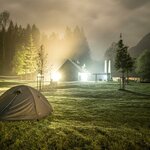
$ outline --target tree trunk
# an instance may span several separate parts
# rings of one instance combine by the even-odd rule
[[[125,87],[125,78],[124,71],[122,71],[122,85],[121,89],[123,89],[124,91]]]
[[[127,79],[126,82],[128,86],[129,83],[129,74],[127,69]]]
[[[5,44],[4,43],[5,37],[3,35],[2,48],[2,53],[3,51],[2,60],[2,72],[4,75],[5,71]]]

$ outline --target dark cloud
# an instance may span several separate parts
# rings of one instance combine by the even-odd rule
[[[150,5],[149,0],[82,0],[78,1],[72,0],[23,0],[20,1],[16,0],[6,0],[4,1],[0,1],[0,11],[7,10],[11,13],[11,17],[19,24],[25,25],[28,23],[32,24],[35,23],[40,29],[40,30],[45,32],[49,34],[53,31],[59,32],[63,32],[66,26],[74,27],[78,25],[84,28],[85,34],[86,34],[92,51],[93,57],[99,59],[103,56],[104,52],[111,44],[111,42],[119,40],[119,33],[122,31],[126,42],[129,46],[135,45],[146,33],[150,32],[149,28],[150,22]]]
[[[150,1],[148,0],[119,0],[122,4],[124,6],[129,9],[135,9],[141,7],[147,3],[149,3]]]

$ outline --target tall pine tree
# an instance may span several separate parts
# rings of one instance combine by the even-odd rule
[[[6,34],[7,26],[9,22],[9,19],[10,15],[8,11],[3,11],[0,15],[0,28],[2,31],[3,32],[2,37],[2,67],[1,65],[2,69],[2,73],[5,74],[6,70],[5,64],[6,62]]]
[[[34,44],[37,49],[39,48],[40,44],[40,32],[38,28],[37,28],[35,24],[33,24],[32,27],[31,31],[33,39]]]
[[[122,36],[120,33],[120,39],[118,43],[116,44],[118,45],[117,50],[115,62],[115,66],[117,70],[121,72],[121,81],[120,88],[124,90],[125,88],[125,73],[127,68],[127,64],[128,60],[127,59],[127,54],[128,56],[127,51],[128,47],[124,45],[122,38]]]
[[[26,77],[28,74],[32,74],[36,72],[37,64],[36,60],[37,56],[37,51],[34,45],[33,39],[31,34],[29,37],[28,44],[27,42],[25,46],[19,47],[19,49],[17,50],[13,60],[14,72],[19,75],[20,74],[26,74]]]

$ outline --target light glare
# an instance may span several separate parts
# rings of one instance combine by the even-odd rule
[[[51,74],[53,75],[51,77],[53,81],[59,81],[61,78],[61,74],[59,72],[55,72]]]
[[[81,73],[79,72],[78,74],[81,81],[85,82],[89,80],[88,79],[89,73]]]

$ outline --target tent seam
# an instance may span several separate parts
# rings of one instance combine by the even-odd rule
[[[37,110],[36,103],[35,102],[35,98],[33,93],[31,89],[30,88],[29,86],[28,88],[33,98],[34,105],[37,116],[39,116]]]
[[[17,94],[16,94],[9,104],[3,109],[0,111],[1,114],[11,103],[12,103],[17,96]]]

